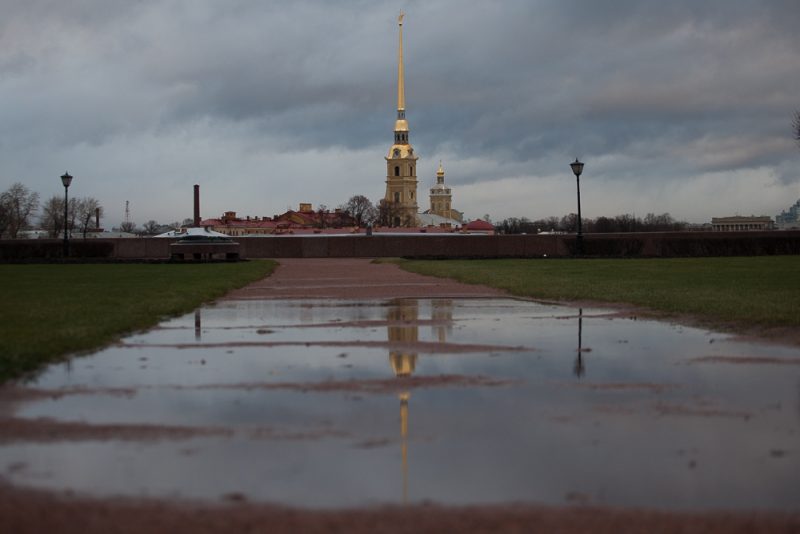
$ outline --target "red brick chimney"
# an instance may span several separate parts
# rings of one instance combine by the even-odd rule
[[[194,216],[193,227],[199,227],[201,222],[200,215],[200,186],[196,184],[194,186]]]

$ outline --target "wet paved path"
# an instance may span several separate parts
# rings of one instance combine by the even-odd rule
[[[505,292],[484,286],[462,284],[451,280],[419,275],[405,271],[393,264],[378,264],[369,259],[282,259],[279,266],[271,276],[228,294],[225,298],[234,300],[257,299],[318,298],[342,298],[351,299],[417,297],[431,298],[486,297],[508,296]]]

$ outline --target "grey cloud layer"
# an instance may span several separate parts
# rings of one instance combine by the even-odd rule
[[[486,158],[516,174],[535,164],[538,175],[560,172],[566,155],[597,159],[622,154],[641,163],[638,169],[608,167],[607,178],[686,180],[695,173],[753,168],[773,164],[781,180],[797,181],[783,160],[793,157],[789,128],[792,110],[800,106],[795,89],[800,85],[800,5],[795,1],[696,0],[656,1],[509,1],[472,3],[445,0],[405,2],[407,98],[413,141],[424,155],[446,151],[457,157]],[[389,141],[394,99],[397,4],[388,1],[290,2],[181,0],[149,1],[71,1],[3,0],[0,33],[0,148],[6,158],[16,149],[40,146],[42,151],[86,144],[99,146],[127,137],[181,135],[199,121],[240,125],[241,143],[281,152],[382,147]],[[464,169],[455,184],[506,178]]]

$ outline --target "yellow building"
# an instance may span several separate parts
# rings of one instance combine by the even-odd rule
[[[451,189],[445,186],[444,181],[444,170],[440,161],[437,173],[437,183],[430,189],[430,208],[429,213],[448,218],[451,218],[451,208],[452,198]]]
[[[452,190],[444,184],[445,172],[440,161],[436,177],[436,183],[430,190],[430,209],[423,213],[430,215],[434,215],[447,220],[445,224],[452,225],[460,224],[462,221],[463,214],[452,207]]]
[[[409,140],[409,129],[405,114],[404,75],[402,41],[403,13],[398,17],[399,32],[397,106],[397,116],[394,129],[394,141],[385,160],[387,165],[386,191],[382,207],[385,212],[385,222],[390,226],[414,227],[418,225],[417,214],[418,210],[417,201],[417,183],[416,166],[418,158],[415,154]]]

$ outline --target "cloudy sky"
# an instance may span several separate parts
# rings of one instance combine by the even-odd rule
[[[304,202],[337,206],[356,193],[377,201],[385,194],[385,157],[391,144],[396,102],[397,13],[404,9],[407,114],[413,144],[418,154],[419,196],[425,200],[441,159],[454,192],[454,205],[471,218],[542,217],[575,211],[575,180],[567,164],[577,156],[587,163],[581,183],[583,214],[590,216],[656,212],[699,223],[721,215],[777,214],[800,198],[800,149],[792,139],[791,119],[800,102],[800,5],[799,0],[513,0],[474,2],[454,0],[395,1],[369,0],[0,0],[0,191],[20,180],[44,198],[64,194],[58,177],[66,170],[75,176],[70,195],[97,197],[106,209],[106,227],[121,221],[127,199],[133,222],[182,220],[192,214],[192,184],[201,184],[203,218],[233,210],[242,215],[273,215]]]

